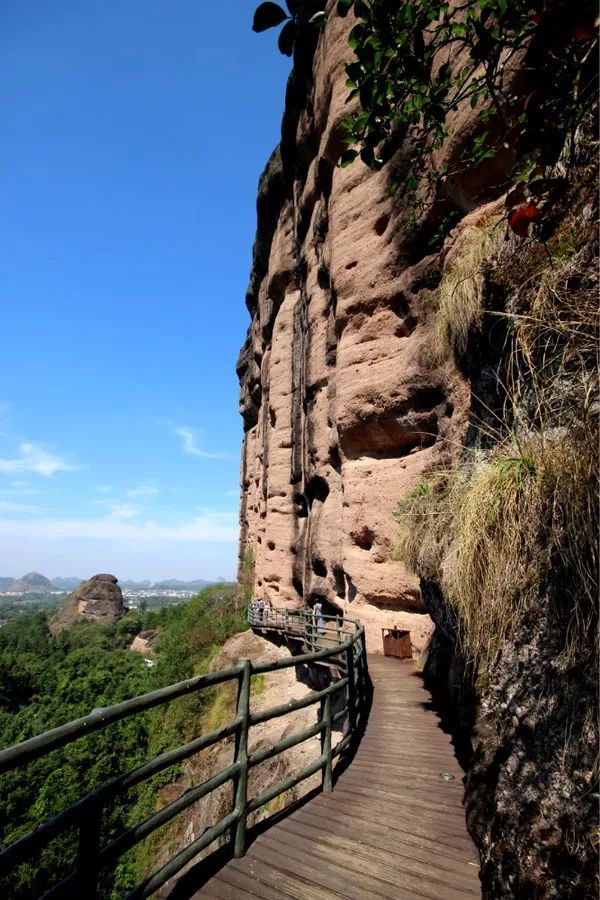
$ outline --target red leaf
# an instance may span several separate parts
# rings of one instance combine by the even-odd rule
[[[520,237],[527,238],[530,226],[535,218],[539,217],[539,211],[536,205],[532,203],[528,203],[520,206],[511,212],[508,219],[508,224],[512,231]]]

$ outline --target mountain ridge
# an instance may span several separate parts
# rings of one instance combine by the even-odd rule
[[[18,578],[10,576],[0,576],[0,592],[41,593],[56,591],[72,592],[86,579],[78,578],[73,576],[65,577],[60,576],[50,579],[38,572],[32,571]],[[122,589],[128,591],[155,590],[188,590],[193,591],[200,590],[209,585],[226,581],[226,579],[220,578],[209,580],[200,578],[188,580],[183,580],[172,578],[153,581],[147,579],[139,581],[127,579],[120,582]]]

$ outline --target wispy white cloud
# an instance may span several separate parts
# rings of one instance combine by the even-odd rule
[[[238,538],[237,514],[233,512],[221,512],[206,510],[199,515],[179,525],[166,525],[153,521],[139,523],[117,518],[109,514],[98,518],[76,519],[43,518],[25,521],[0,519],[0,536],[33,540],[56,541],[75,539],[102,540],[155,544],[193,542],[235,543]]]
[[[32,486],[28,481],[13,480],[8,482],[6,487],[2,487],[1,493],[4,495],[21,496],[28,496],[37,495],[41,493],[40,489]]]
[[[12,459],[0,459],[0,472],[5,474],[34,473],[47,478],[53,477],[57,472],[66,471],[73,471],[78,468],[65,460],[38,447],[28,442],[24,442],[19,445],[20,456]]]
[[[33,514],[37,514],[41,512],[40,508],[29,504],[24,504],[16,502],[1,500],[0,498],[0,511]]]
[[[149,482],[145,482],[136,487],[126,491],[126,496],[134,498],[148,498],[157,495],[159,491],[157,486]]]
[[[197,430],[186,427],[179,427],[174,429],[174,433],[182,439],[182,448],[185,453],[199,457],[209,459],[232,459],[230,455],[222,453],[216,453],[205,451],[198,446],[197,439]]]
[[[96,505],[100,506],[106,509],[109,518],[113,520],[128,520],[134,518],[139,512],[138,508],[132,505],[116,500],[95,500]]]

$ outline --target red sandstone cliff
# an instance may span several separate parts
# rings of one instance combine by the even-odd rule
[[[375,173],[358,161],[346,170],[336,166],[341,148],[342,120],[348,113],[345,65],[352,55],[347,42],[349,22],[332,14],[312,56],[310,45],[298,51],[288,87],[281,144],[270,159],[259,186],[257,237],[247,303],[252,320],[238,366],[245,431],[243,450],[240,563],[254,561],[254,591],[277,604],[306,604],[318,598],[366,621],[372,650],[380,649],[379,627],[403,618],[397,611],[423,609],[417,579],[395,558],[393,510],[429,466],[461,438],[470,393],[450,362],[435,363],[433,289],[439,281],[444,252],[429,250],[448,205],[442,197],[426,210],[415,228],[408,229],[388,188],[389,168]],[[454,199],[465,215],[487,200],[479,177],[460,187]],[[453,159],[474,129],[473,113],[460,110],[446,151]],[[426,629],[422,616],[410,623],[421,645]]]

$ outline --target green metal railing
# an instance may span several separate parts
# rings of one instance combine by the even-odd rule
[[[233,782],[233,809],[127,895],[127,900],[148,897],[196,856],[224,834],[230,833],[233,853],[237,858],[245,854],[247,819],[251,813],[320,770],[324,792],[333,790],[333,761],[356,740],[365,721],[370,693],[363,626],[357,622],[329,616],[314,619],[311,612],[256,608],[253,603],[247,619],[252,627],[271,629],[302,640],[311,652],[258,665],[247,659],[230,668],[192,678],[97,711],[0,752],[0,774],[22,766],[81,737],[127,717],[210,687],[237,681],[236,715],[230,723],[182,746],[166,752],[103,785],[0,853],[0,874],[4,876],[70,828],[78,828],[79,838],[76,870],[44,894],[43,898],[78,897],[93,900],[97,895],[100,872],[113,867],[121,856],[157,829],[225,783]],[[177,799],[133,827],[128,828],[108,844],[102,847],[101,832],[103,809],[116,796],[169,767],[231,736],[235,737],[234,762],[208,780],[187,790]],[[329,664],[332,683],[297,700],[251,714],[250,710],[251,681],[253,676],[318,662]],[[274,784],[255,797],[248,796],[248,774],[255,766],[319,734],[321,754],[298,772]],[[316,704],[320,706],[318,721],[268,747],[249,753],[249,733],[252,726]],[[342,693],[342,707],[334,712],[333,698]],[[333,746],[333,731],[336,724],[341,731],[341,739]]]

